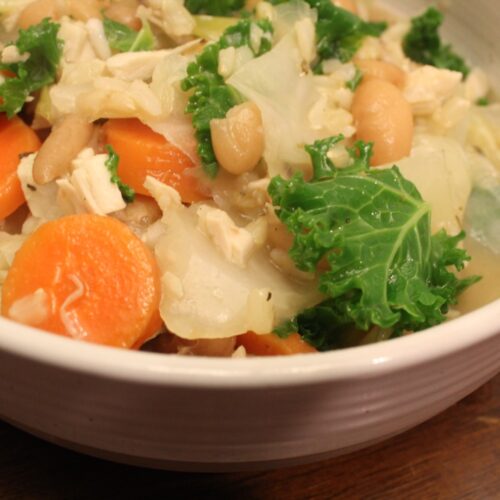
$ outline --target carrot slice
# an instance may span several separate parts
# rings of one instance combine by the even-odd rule
[[[152,252],[122,223],[112,218],[83,214],[63,218],[44,224],[29,238],[17,253],[4,285],[2,299],[2,315],[9,317],[51,332],[90,342],[125,348],[136,348],[162,328],[159,314],[160,286],[159,272]],[[36,296],[41,290],[45,300],[45,312],[35,320],[33,314],[28,314],[24,319],[14,314],[20,303]]]
[[[237,340],[238,345],[244,346],[248,354],[260,356],[290,355],[317,352],[315,348],[306,343],[297,332],[291,335],[287,338],[283,339],[274,334],[270,334],[258,335],[253,332],[249,332],[239,336]]]
[[[118,172],[121,179],[124,183],[129,185],[139,194],[150,195],[143,185],[147,176],[151,176],[164,183],[176,189],[180,194],[183,201],[189,203],[200,201],[206,198],[200,191],[198,180],[193,174],[194,165],[189,157],[159,134],[143,124],[137,119],[111,119],[103,126],[106,143],[111,145],[120,158]]]
[[[1,146],[0,163],[0,219],[4,219],[16,211],[25,201],[20,182],[17,176],[17,170],[20,160],[20,155],[37,151],[40,147],[41,143],[35,132],[20,119],[16,117],[10,120],[3,113],[0,117],[0,142]]]

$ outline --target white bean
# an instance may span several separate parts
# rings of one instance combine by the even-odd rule
[[[412,143],[414,126],[411,106],[405,99],[401,91],[393,84],[384,80],[372,79],[361,84],[355,93],[352,109],[358,139],[374,143],[374,154],[371,162],[375,166],[397,161],[409,155]]]
[[[264,150],[264,136],[261,113],[258,107],[253,102],[247,102],[230,109],[225,119],[213,119],[210,124],[212,141],[217,160],[222,167],[231,174],[240,175],[254,169],[262,157]]]
[[[72,161],[87,145],[92,138],[93,130],[93,125],[81,117],[76,115],[69,115],[54,126],[49,136],[40,149],[33,165],[33,177],[36,183],[42,185],[46,184],[68,172]]]
[[[365,82],[372,79],[377,79],[386,80],[401,89],[405,88],[406,76],[405,72],[395,65],[390,63],[378,60],[356,60],[355,63],[363,75],[363,81]]]
[[[122,2],[118,3],[114,2],[104,11],[106,17],[120,23],[125,25],[135,30],[139,30],[141,27],[141,23],[140,19],[136,15],[137,9],[140,3],[135,1],[133,2],[124,3]]]
[[[57,0],[37,0],[31,3],[22,11],[18,20],[18,26],[22,29],[27,29],[31,26],[40,23],[44,18],[49,17],[53,19],[57,19],[64,13],[62,13]]]

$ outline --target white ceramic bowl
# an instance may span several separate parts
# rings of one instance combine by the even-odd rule
[[[466,396],[497,373],[500,368],[500,300],[489,306],[456,320],[418,334],[380,344],[327,353],[284,358],[244,359],[236,360],[189,358],[123,351],[76,342],[0,319],[0,418],[46,439],[80,451],[128,463],[173,469],[215,471],[258,468],[313,460],[363,447],[401,432],[435,415]],[[449,38],[472,59],[494,74],[493,61],[499,61],[492,48],[500,46],[500,33],[496,28],[500,18],[492,2],[457,0],[450,11]],[[410,10],[427,2],[407,1],[404,7]]]

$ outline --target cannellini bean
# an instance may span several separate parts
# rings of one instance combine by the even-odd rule
[[[357,14],[357,9],[356,5],[353,0],[333,0],[333,4],[346,10],[354,14]]]
[[[106,17],[120,23],[125,25],[135,30],[139,30],[141,27],[141,22],[136,13],[140,2],[134,1],[135,2],[119,3],[113,3],[104,11]]]
[[[40,149],[33,165],[33,177],[36,183],[42,185],[46,184],[61,176],[69,170],[72,161],[87,145],[91,139],[93,134],[93,125],[81,117],[76,115],[69,115],[54,126],[49,136]]]
[[[397,161],[409,155],[411,148],[414,128],[412,111],[410,106],[399,89],[391,83],[380,79],[373,79],[361,84],[355,93],[352,109],[352,113],[357,131],[357,138],[364,141],[374,143],[374,155],[371,162],[375,166]]]
[[[27,29],[31,26],[40,23],[44,18],[49,17],[53,19],[58,19],[62,14],[58,0],[36,0],[32,3],[31,3],[22,11],[18,20],[18,26],[22,29]]]
[[[64,15],[69,15],[77,20],[86,21],[91,18],[101,18],[101,8],[107,3],[103,0],[36,0],[24,9],[21,14],[18,21],[18,26],[23,29],[26,29],[33,25],[40,23],[45,18],[49,17],[53,19],[58,19]]]
[[[261,113],[258,107],[253,102],[247,102],[230,109],[225,119],[213,119],[210,124],[212,141],[217,160],[221,166],[231,174],[239,175],[253,170],[261,159],[264,151],[264,136]]]
[[[80,21],[86,21],[92,18],[101,18],[101,6],[99,0],[67,0],[68,8],[68,14],[72,17]]]
[[[137,195],[135,199],[132,203],[129,203],[125,209],[113,214],[115,217],[129,226],[134,233],[138,234],[142,234],[145,230],[162,217],[162,213],[157,203],[152,197]]]
[[[372,79],[379,79],[388,81],[400,89],[404,88],[406,80],[406,76],[405,72],[395,65],[387,62],[376,60],[356,60],[355,63],[363,75],[363,81],[365,82]]]

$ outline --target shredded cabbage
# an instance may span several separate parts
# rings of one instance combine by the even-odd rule
[[[184,339],[221,338],[231,337],[250,330],[260,333],[269,333],[276,325],[305,308],[318,303],[322,296],[316,291],[315,282],[305,284],[288,279],[272,265],[264,251],[254,255],[248,262],[247,267],[243,268],[227,260],[214,244],[198,227],[198,211],[200,207],[196,205],[188,209],[173,200],[171,192],[150,178],[146,184],[164,210],[164,234],[155,247],[155,252],[162,274],[162,300],[160,312],[168,328]]]
[[[471,174],[466,153],[459,143],[452,139],[428,135],[421,135],[416,138],[410,157],[398,162],[398,166],[404,177],[415,184],[422,196],[432,206],[432,232],[435,233],[442,229],[453,235],[459,233],[462,229],[466,206],[472,187]],[[392,167],[392,163],[388,167]]]

